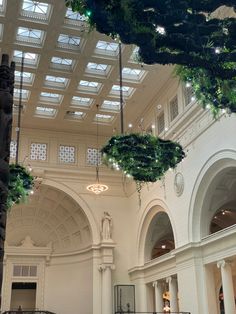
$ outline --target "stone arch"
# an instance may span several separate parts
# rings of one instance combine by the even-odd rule
[[[93,216],[89,207],[74,191],[62,184],[51,180],[45,180],[41,186],[40,191],[33,195],[33,196],[28,204],[21,204],[12,209],[9,214],[7,228],[7,241],[9,245],[18,245],[17,241],[22,240],[26,235],[30,235],[33,240],[37,237],[36,246],[44,246],[51,242],[53,243],[54,253],[60,253],[79,252],[91,248],[92,244],[100,242],[99,232]]]
[[[221,184],[221,182],[224,178],[225,184],[224,188],[228,189],[229,195],[232,188],[232,182],[229,178],[233,174],[236,180],[236,152],[232,150],[224,150],[219,152],[218,152],[209,158],[203,166],[199,173],[194,185],[193,191],[191,196],[189,216],[189,235],[190,241],[195,242],[200,241],[202,237],[207,236],[209,233],[210,222],[215,212],[210,210],[211,207],[218,208],[222,205],[225,200],[222,197],[222,195],[219,191]],[[215,195],[214,203],[213,200],[213,195]],[[216,194],[217,189],[218,189],[218,193]]]
[[[156,216],[157,215],[161,213],[165,213],[168,217],[173,231],[175,242],[176,244],[176,233],[172,217],[171,216],[170,212],[165,202],[159,199],[154,199],[156,200],[151,201],[146,207],[141,218],[138,230],[138,238],[137,245],[138,259],[139,265],[143,265],[147,260],[147,256],[145,256],[145,255],[147,251],[146,246],[149,229],[153,220]]]

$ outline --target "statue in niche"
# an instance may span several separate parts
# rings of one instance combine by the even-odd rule
[[[104,214],[102,218],[102,226],[101,230],[102,240],[107,241],[107,240],[111,240],[111,235],[112,237],[111,233],[112,225],[112,218],[108,212],[104,212]]]

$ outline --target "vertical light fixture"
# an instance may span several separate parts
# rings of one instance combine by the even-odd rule
[[[94,193],[98,195],[99,194],[103,192],[108,190],[108,186],[104,184],[100,183],[99,176],[99,152],[98,135],[98,110],[99,106],[98,104],[96,105],[97,107],[96,123],[97,129],[96,135],[97,139],[97,144],[96,151],[97,149],[96,160],[96,182],[93,184],[87,186],[87,190]]]

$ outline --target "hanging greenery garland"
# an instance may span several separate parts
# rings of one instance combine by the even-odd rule
[[[183,82],[185,82],[187,88],[192,87],[195,95],[200,104],[205,108],[210,109],[214,116],[217,117],[220,113],[225,112],[229,113],[236,112],[236,79],[224,80],[218,77],[214,77],[210,71],[203,69],[198,68],[191,69],[187,67],[181,66],[176,66],[176,73]],[[232,66],[236,67],[236,62]]]
[[[161,139],[149,134],[135,134],[119,135],[113,136],[105,146],[101,150],[104,163],[117,170],[121,169],[124,173],[126,175],[133,178],[137,182],[141,183],[146,182],[154,182],[161,178],[168,169],[173,168],[186,156],[180,144],[166,140]]]
[[[17,204],[21,202],[24,202],[29,194],[33,187],[34,178],[33,177],[26,168],[18,164],[12,164],[9,166],[10,170],[10,174],[8,188],[7,209],[11,208],[14,204]]]
[[[197,1],[187,0],[164,0],[160,1],[144,0],[65,0],[66,5],[86,16],[90,24],[100,32],[113,37],[118,36],[124,44],[136,44],[139,48],[139,60],[147,64],[177,64],[184,67],[177,72],[183,80],[190,79],[197,98],[205,107],[210,106],[215,116],[220,109],[226,109],[230,112],[235,112],[235,92],[234,88],[236,77],[236,19],[231,13],[231,17],[224,16],[224,12],[219,18],[217,13],[224,6],[231,8],[236,11],[236,0],[201,0]]]

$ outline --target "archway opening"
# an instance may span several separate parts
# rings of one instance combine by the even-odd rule
[[[163,212],[158,212],[153,218],[149,226],[146,239],[145,246],[145,259],[146,261],[154,259],[168,253],[175,248],[175,244],[174,235],[170,220],[167,214],[168,213],[161,211]]]
[[[236,201],[224,205],[216,211],[211,221],[210,226],[210,233],[212,234],[219,231],[234,225],[236,224]]]
[[[224,168],[213,176],[206,189],[204,196],[202,200],[201,221],[200,225],[201,235],[201,239],[209,235],[220,231],[236,224],[236,196],[235,192],[236,188],[236,167],[227,167],[226,164]]]

